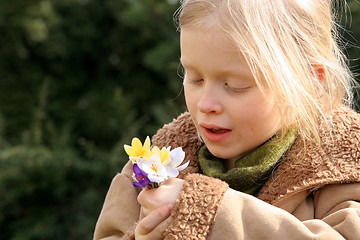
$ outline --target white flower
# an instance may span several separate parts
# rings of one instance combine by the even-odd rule
[[[146,160],[140,158],[136,161],[140,169],[146,173],[149,180],[153,182],[160,183],[167,179],[168,177],[167,171],[165,167],[161,164],[161,160],[159,156],[157,155],[152,155],[151,157]]]
[[[159,148],[158,150],[152,151],[153,155],[152,155],[146,160],[139,158],[137,161],[138,167],[147,174],[148,179],[153,182],[160,183],[169,178],[170,177],[177,177],[180,171],[184,170],[189,164],[189,161],[183,165],[179,166],[183,161],[185,157],[185,153],[180,146],[170,151],[170,148],[163,148],[161,152]]]
[[[184,164],[180,166],[179,166],[183,161],[185,157],[185,153],[182,149],[181,146],[170,151],[170,155],[169,157],[170,161],[169,162],[165,167],[167,172],[167,176],[170,177],[177,177],[180,171],[184,170],[189,164],[189,161]]]

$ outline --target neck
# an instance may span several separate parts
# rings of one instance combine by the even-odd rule
[[[233,159],[228,159],[230,160],[226,160],[222,161],[224,169],[226,172],[232,169],[233,167],[234,169],[235,161],[237,160]]]
[[[222,164],[224,168],[225,172],[226,172],[234,168],[235,166],[235,162],[242,157],[248,154],[248,152],[246,152],[246,153],[236,157],[229,159],[224,159],[222,162]]]
[[[234,168],[235,166],[235,162],[239,159],[237,158],[234,158],[230,159],[224,159],[222,162],[225,172],[226,172]]]

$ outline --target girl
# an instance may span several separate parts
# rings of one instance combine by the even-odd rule
[[[351,86],[353,81],[337,43],[334,19],[331,11],[334,6],[331,0],[184,0],[179,15],[179,24],[181,31],[181,62],[185,69],[184,86],[188,111],[169,124],[164,126],[153,138],[153,144],[160,146],[182,147],[186,153],[186,161],[190,160],[190,166],[182,172],[179,178],[169,179],[157,189],[140,191],[132,186],[132,163],[128,164],[113,180],[96,227],[94,239],[283,239],[358,239],[360,235],[360,116],[348,107],[351,102]]]

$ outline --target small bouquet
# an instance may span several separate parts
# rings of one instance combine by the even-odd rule
[[[125,150],[133,164],[133,180],[134,178],[133,185],[140,188],[155,188],[159,187],[159,184],[170,177],[177,177],[180,171],[184,170],[189,164],[189,161],[183,165],[179,166],[185,158],[185,153],[181,147],[176,148],[171,151],[171,147],[163,147],[160,151],[159,147],[155,146],[151,147],[150,139],[151,138],[147,137],[143,146],[139,138],[132,138],[131,146],[127,145],[123,145]]]

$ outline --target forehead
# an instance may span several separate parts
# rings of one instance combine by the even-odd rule
[[[181,35],[181,63],[187,71],[195,72],[204,75],[220,77],[231,75],[251,77],[253,76],[248,64],[240,50],[218,31],[214,30],[210,31],[206,29],[188,28],[182,30]]]
[[[204,57],[205,56],[212,58],[217,58],[223,60],[227,58],[243,58],[241,53],[235,44],[234,44],[224,36],[223,32],[216,28],[205,28],[201,29],[188,27],[181,30],[180,37],[181,59],[183,64],[189,61],[193,58],[199,57],[205,60]]]

